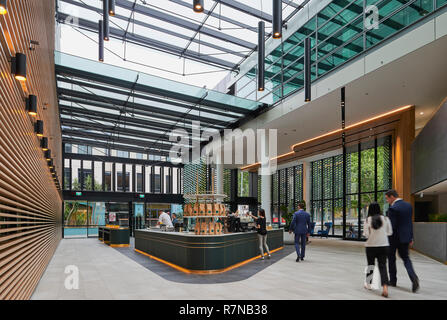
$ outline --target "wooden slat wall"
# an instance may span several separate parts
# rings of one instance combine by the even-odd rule
[[[34,119],[26,113],[24,98],[30,94],[35,94],[38,98],[38,112],[37,119],[44,120],[44,134],[48,139],[60,181],[62,169],[61,135],[57,104],[54,67],[54,39],[55,35],[54,0],[9,0],[8,5],[8,14],[0,17],[1,32],[0,37],[0,214],[0,299],[29,299],[52,256],[61,238],[62,196],[56,188],[40,147],[39,139],[34,133]],[[15,80],[11,72],[10,59],[17,51],[27,55],[27,81],[23,84]],[[38,41],[39,45],[30,51],[30,40]]]

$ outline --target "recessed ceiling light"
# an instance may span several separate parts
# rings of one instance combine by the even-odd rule
[[[424,112],[421,112],[418,114],[423,115],[424,115]]]

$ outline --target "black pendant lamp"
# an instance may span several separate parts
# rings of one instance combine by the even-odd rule
[[[26,55],[21,53],[16,53],[15,57],[12,58],[12,70],[11,70],[17,80],[22,81],[26,81]]]
[[[3,15],[7,14],[7,0],[0,0],[0,15]]]
[[[37,136],[42,137],[43,135],[43,121],[41,120],[37,120],[35,124],[35,132]]]
[[[282,22],[283,24],[282,17],[282,0],[273,0],[273,18],[272,25],[273,29],[273,33],[272,37],[275,39],[280,39],[282,36]]]
[[[202,13],[204,10],[204,0],[193,0],[193,11],[197,13]]]
[[[258,26],[258,91],[264,91],[265,87],[265,25],[264,21],[259,21]]]
[[[310,37],[309,37],[305,39],[305,43],[304,62],[304,76],[305,96],[305,102],[310,102],[311,100],[311,41]]]
[[[98,38],[99,49],[98,60],[101,62],[105,61],[104,60],[104,33],[103,24],[103,20],[99,20],[98,25],[98,30],[99,40]]]
[[[107,0],[103,0],[103,37],[104,41],[109,41],[109,1]]]
[[[54,168],[53,160],[51,159],[48,163],[49,168],[52,169]]]
[[[48,138],[46,137],[42,137],[41,142],[40,144],[43,151],[47,151],[48,149]]]
[[[28,114],[32,116],[36,116],[37,114],[37,96],[33,95],[29,95],[29,96],[26,100],[26,107]]]
[[[111,16],[115,16],[115,0],[109,0],[109,4],[108,2],[109,7],[108,9],[110,17]]]

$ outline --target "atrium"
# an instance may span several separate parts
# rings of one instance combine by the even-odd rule
[[[447,300],[447,59],[447,0],[0,0],[0,300],[315,300]]]

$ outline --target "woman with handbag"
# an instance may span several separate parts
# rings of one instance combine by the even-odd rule
[[[265,210],[261,208],[258,212],[258,217],[254,216],[250,214],[249,215],[256,220],[256,226],[258,234],[259,246],[261,254],[261,260],[264,260],[264,248],[265,248],[268,255],[268,260],[269,258],[270,260],[271,256],[267,243],[267,232],[266,225]]]
[[[383,215],[379,205],[376,201],[370,204],[368,211],[368,216],[364,225],[364,236],[368,239],[365,244],[368,265],[366,275],[366,281],[364,287],[369,290],[371,290],[371,285],[376,259],[378,260],[378,266],[380,274],[382,288],[383,286],[382,296],[388,297],[388,274],[386,265],[387,261],[389,243],[388,238],[393,233],[391,223],[388,218]]]

